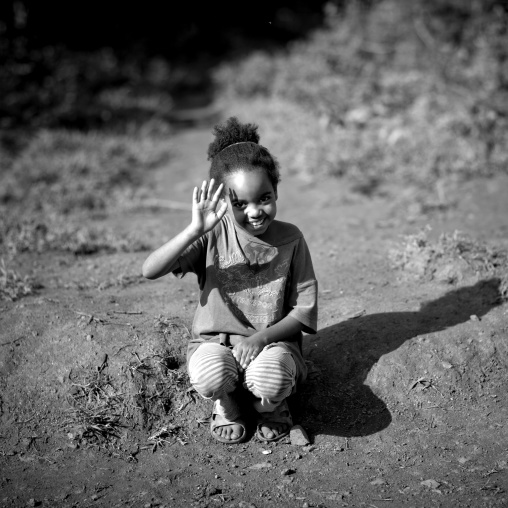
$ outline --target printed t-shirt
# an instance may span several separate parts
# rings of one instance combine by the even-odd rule
[[[223,334],[245,337],[274,324],[289,315],[301,322],[306,333],[317,333],[317,284],[309,251],[301,231],[294,225],[280,221],[274,220],[265,234],[263,240],[235,227],[230,216],[226,214],[217,226],[186,249],[179,258],[180,267],[172,273],[181,278],[190,271],[197,275],[200,291],[200,297],[193,321],[192,338],[188,353],[188,358],[201,342]]]

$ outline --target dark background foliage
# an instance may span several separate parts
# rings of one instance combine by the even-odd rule
[[[309,69],[310,82],[320,81],[312,67],[325,60],[326,73],[335,77],[370,74],[360,83],[372,83],[372,94],[377,95],[378,80],[375,76],[400,63],[401,54],[406,68],[428,68],[436,78],[490,95],[503,91],[499,104],[504,103],[504,91],[508,90],[508,0],[415,0],[411,2],[374,0],[285,0],[242,3],[229,1],[211,2],[156,2],[152,0],[139,3],[112,1],[65,2],[61,1],[7,0],[0,2],[0,127],[32,126],[62,126],[82,129],[102,126],[113,117],[121,122],[134,111],[123,101],[121,115],[116,105],[114,113],[101,92],[128,86],[129,104],[142,95],[148,103],[158,93],[157,103],[143,113],[164,115],[189,96],[196,106],[196,96],[207,102],[213,85],[212,73],[217,66],[230,59],[240,62],[256,49],[267,55],[283,52],[298,40],[304,41],[298,49],[302,62],[292,65]],[[236,87],[249,90],[272,89],[272,80],[281,73],[268,64],[265,75],[256,68],[251,74],[244,72]],[[341,113],[336,91],[319,89],[310,102],[306,93],[305,98],[320,115],[323,107],[334,115]],[[300,102],[305,82],[289,68],[285,94]],[[318,31],[331,28],[316,53],[305,49],[305,40]],[[472,67],[486,58],[493,61],[497,71],[478,83],[483,71]],[[506,115],[504,108],[495,106],[495,115]],[[388,19],[378,8],[387,4]],[[395,101],[397,94],[389,92]]]
[[[95,50],[106,45],[121,51],[136,49],[173,58],[191,58],[205,54],[220,54],[247,40],[265,44],[272,42],[280,43],[301,35],[321,22],[324,0],[269,1],[264,0],[248,3],[240,3],[231,1],[209,2],[166,2],[148,1],[135,3],[111,1],[66,2],[62,1],[42,2],[31,0],[13,0],[0,3],[0,17],[4,22],[7,41],[23,35],[32,48],[63,44],[73,50]]]

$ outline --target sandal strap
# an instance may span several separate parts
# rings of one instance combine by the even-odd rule
[[[286,424],[292,426],[293,421],[292,416],[287,403],[285,399],[284,401],[271,412],[259,413],[258,423],[279,423]]]

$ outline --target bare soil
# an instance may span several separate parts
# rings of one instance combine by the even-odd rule
[[[385,197],[367,197],[350,193],[340,179],[314,183],[285,176],[280,186],[279,218],[299,225],[308,240],[320,285],[320,333],[305,338],[305,353],[310,369],[309,380],[291,402],[294,419],[307,430],[312,443],[298,447],[287,438],[269,445],[253,439],[242,445],[223,445],[212,440],[206,423],[211,407],[190,390],[182,359],[197,297],[196,279],[144,281],[139,274],[147,252],[81,255],[58,252],[21,254],[16,260],[19,271],[36,274],[42,286],[33,296],[0,304],[0,506],[70,507],[106,506],[181,507],[429,507],[433,506],[508,507],[508,374],[508,305],[501,299],[499,278],[461,269],[460,259],[440,271],[451,276],[420,277],[392,266],[389,252],[400,247],[401,235],[414,233],[428,224],[432,227],[431,237],[458,229],[482,241],[506,242],[508,227],[508,177],[501,175],[460,185],[452,207],[410,216]],[[182,128],[173,138],[176,155],[170,164],[151,173],[155,204],[90,218],[90,222],[127,232],[133,231],[158,245],[186,224],[192,188],[207,175],[205,152],[210,139],[210,125]]]

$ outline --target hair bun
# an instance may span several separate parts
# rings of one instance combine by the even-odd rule
[[[221,151],[227,147],[234,144],[244,142],[252,142],[257,144],[259,141],[259,135],[257,132],[258,126],[251,123],[241,124],[236,116],[229,117],[223,124],[215,125],[212,132],[216,139],[209,145],[208,152],[208,159],[211,159]]]

